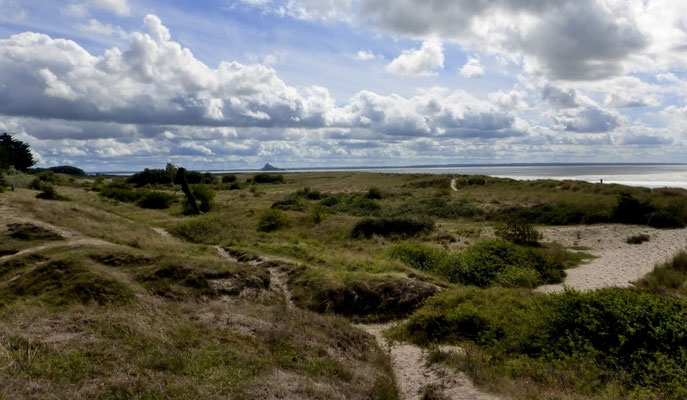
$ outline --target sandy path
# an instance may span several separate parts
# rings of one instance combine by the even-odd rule
[[[399,389],[401,398],[405,400],[420,400],[426,386],[434,386],[441,389],[446,398],[456,400],[500,400],[500,398],[480,391],[464,373],[455,373],[437,365],[427,365],[425,352],[420,347],[410,344],[389,343],[381,333],[392,326],[391,324],[364,324],[355,326],[373,335],[381,347],[389,352],[392,362],[393,369]],[[447,347],[441,351],[461,351],[457,347]]]
[[[578,267],[567,270],[567,276],[563,284],[547,285],[537,288],[538,291],[548,293],[563,291],[565,286],[580,290],[590,290],[612,286],[625,287],[652,271],[655,265],[670,260],[679,250],[687,250],[687,229],[679,229],[661,230],[643,226],[609,224],[608,225],[572,226],[541,229],[545,241],[557,242],[567,247],[582,246],[590,248],[587,252],[598,257]],[[643,232],[650,236],[650,240],[638,245],[626,244],[626,238]]]
[[[451,189],[454,191],[458,191],[457,186],[457,180],[456,178],[452,178],[450,184]]]

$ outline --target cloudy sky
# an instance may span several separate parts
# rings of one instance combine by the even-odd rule
[[[687,2],[680,0],[223,0],[170,1],[136,0],[0,0],[0,129],[30,144],[40,165],[73,164],[90,171],[136,170],[145,167],[163,167],[166,162],[198,169],[258,168],[267,162],[283,167],[533,162],[687,162]]]

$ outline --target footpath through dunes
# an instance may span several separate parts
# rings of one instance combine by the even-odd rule
[[[546,293],[562,292],[566,287],[583,291],[609,287],[626,287],[652,271],[657,264],[668,261],[679,251],[687,249],[687,229],[657,229],[645,226],[611,224],[591,225],[541,228],[544,242],[557,242],[566,247],[579,247],[597,257],[575,268],[566,270],[567,276],[562,284],[540,286],[537,290]],[[649,240],[640,244],[629,244],[626,239],[639,234],[649,235]]]
[[[379,346],[389,354],[400,398],[404,400],[418,400],[435,397],[429,397],[430,390],[437,398],[455,400],[500,400],[501,398],[483,392],[474,385],[468,376],[463,373],[458,373],[442,366],[432,365],[428,362],[426,350],[414,344],[390,342],[384,336],[382,332],[394,326],[399,321],[381,324],[353,324],[352,326],[366,332],[374,337]],[[245,258],[232,254],[220,246],[214,246],[221,258],[234,263],[247,263],[255,266],[264,265],[271,265],[268,269],[270,276],[270,290],[276,292],[282,292],[286,308],[291,309],[296,308],[291,292],[288,286],[288,275],[277,266],[281,260],[273,260],[261,257]],[[453,346],[440,346],[439,350],[447,352],[462,352],[460,348]]]

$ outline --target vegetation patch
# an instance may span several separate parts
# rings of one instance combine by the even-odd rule
[[[400,277],[359,274],[348,274],[337,279],[314,272],[303,269],[293,274],[289,281],[293,295],[293,299],[300,307],[320,313],[330,313],[370,321],[380,321],[404,317],[421,305],[428,298],[438,292],[436,285]]]
[[[483,287],[494,285],[499,285],[507,287],[534,287],[546,283],[560,283],[565,276],[563,260],[554,256],[545,249],[541,249],[522,246],[500,240],[491,240],[478,243],[469,247],[461,253],[453,253],[440,248],[414,243],[402,243],[393,247],[391,251],[392,256],[415,268],[445,277],[452,282]],[[563,253],[563,257],[568,255]]]
[[[257,173],[252,179],[252,183],[263,184],[281,184],[285,183],[284,176],[280,174],[266,173]]]
[[[414,236],[430,232],[434,229],[434,222],[429,219],[420,219],[396,217],[398,218],[380,218],[376,219],[368,218],[363,219],[356,223],[351,233],[352,237],[361,238],[369,238],[375,235],[389,237],[393,236],[400,237],[405,237]]]
[[[684,301],[656,295],[644,290],[619,288],[583,293],[573,291],[545,296],[519,290],[467,288],[440,294],[427,301],[425,305],[413,314],[397,334],[423,344],[441,342],[462,343],[466,342],[478,345],[477,352],[465,356],[480,367],[466,368],[467,372],[484,376],[490,369],[492,377],[521,379],[522,384],[536,385],[545,375],[544,386],[559,385],[559,389],[586,395],[616,394],[605,398],[655,398],[678,399],[687,395],[687,355],[684,350],[684,339],[687,335],[687,317]],[[489,362],[480,362],[478,358],[490,358]]]
[[[1,297],[6,304],[14,300],[34,297],[47,304],[58,306],[73,303],[95,303],[100,305],[112,303],[125,303],[131,299],[132,294],[126,285],[114,280],[97,275],[79,262],[70,260],[56,260],[45,264],[39,264],[32,271],[24,270],[18,278],[7,282],[0,290]]]
[[[241,294],[246,289],[265,290],[269,288],[269,275],[264,271],[255,270],[250,272],[241,270],[232,271],[226,270],[220,271],[206,270],[201,268],[175,264],[169,264],[149,270],[139,274],[136,279],[156,295],[171,299],[179,300],[203,296],[212,298],[224,295],[232,296]]]
[[[654,270],[641,279],[635,282],[636,285],[647,288],[655,292],[670,296],[683,297],[687,297],[687,252],[683,251],[673,257],[673,259],[665,263],[657,265]]]
[[[65,239],[62,236],[51,230],[29,223],[12,223],[7,225],[8,233],[9,237],[23,241],[46,240],[53,241]]]
[[[626,243],[631,244],[640,244],[646,242],[650,240],[650,236],[647,234],[645,234],[641,233],[643,234],[638,234],[630,236],[626,239]]]
[[[169,208],[171,204],[175,199],[173,195],[159,191],[152,191],[145,194],[137,202],[140,207],[150,209],[165,209]]]
[[[269,209],[263,211],[258,218],[258,223],[257,230],[264,232],[271,232],[285,227],[289,225],[290,221],[288,214],[278,209]]]

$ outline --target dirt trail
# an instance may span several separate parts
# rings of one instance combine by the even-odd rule
[[[389,343],[382,335],[382,331],[390,328],[393,324],[361,324],[355,326],[373,335],[381,347],[389,352],[392,362],[393,369],[402,399],[409,400],[420,400],[426,387],[431,386],[441,390],[446,399],[459,400],[500,400],[501,398],[480,391],[464,373],[456,373],[440,366],[427,364],[426,355],[423,349],[417,346],[410,344]],[[453,351],[460,352],[462,349],[452,346],[440,347],[441,351]]]
[[[614,286],[625,287],[652,271],[656,264],[670,260],[677,252],[687,249],[687,229],[658,229],[642,226],[609,224],[603,225],[559,227],[542,229],[544,241],[557,242],[566,247],[579,246],[590,248],[586,252],[598,257],[580,266],[567,270],[567,277],[562,284],[540,286],[537,290],[544,293],[561,292],[566,287],[584,291]],[[627,238],[641,233],[648,234],[651,239],[647,242],[637,245],[625,243]]]
[[[371,334],[382,348],[388,350],[392,360],[393,370],[403,400],[420,400],[426,386],[435,386],[442,389],[444,394],[448,399],[463,400],[500,400],[500,398],[482,392],[473,385],[471,381],[465,374],[452,372],[445,368],[437,366],[427,366],[424,350],[418,346],[410,344],[389,344],[382,335],[382,331],[389,328],[392,324],[355,324],[354,326]],[[274,291],[280,291],[284,294],[287,309],[292,309],[296,307],[292,299],[291,292],[288,287],[287,273],[275,267],[268,268],[270,275],[270,288]],[[215,246],[219,256],[229,261],[239,263],[240,261],[220,246]],[[441,351],[452,351],[460,353],[463,349],[453,346],[440,346]],[[256,259],[245,262],[254,265],[261,265],[269,261],[265,259]]]
[[[172,236],[168,231],[163,228],[159,227],[152,227],[151,225],[151,229],[160,235],[160,236],[168,238],[171,238]]]

